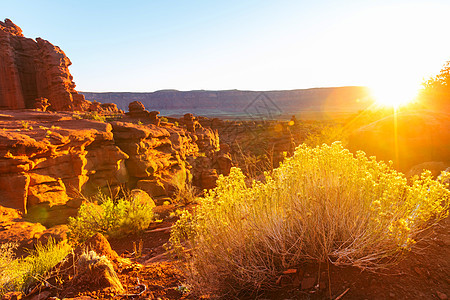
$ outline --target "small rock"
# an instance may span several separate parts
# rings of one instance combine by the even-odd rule
[[[439,299],[442,300],[447,300],[448,298],[449,297],[445,294],[439,291],[436,291],[436,293]]]
[[[395,294],[391,292],[390,294],[389,292],[389,295],[391,298],[395,298]]]

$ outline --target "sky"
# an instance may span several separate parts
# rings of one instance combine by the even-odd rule
[[[437,73],[445,62],[450,59],[450,40],[448,36],[450,5],[449,0],[405,1],[366,0],[266,1],[262,0],[194,1],[161,0],[157,1],[68,1],[0,0],[0,19],[8,18],[21,27],[25,36],[32,38],[41,37],[60,47],[72,61],[70,69],[79,91],[97,91],[148,92],[164,89],[193,90],[205,89],[212,90],[240,89],[245,90],[275,90],[319,87],[364,85],[373,88],[380,93],[398,93],[404,95],[416,91],[422,81]]]

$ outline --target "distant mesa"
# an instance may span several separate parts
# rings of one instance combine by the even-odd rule
[[[272,106],[282,114],[289,115],[304,112],[319,112],[323,114],[330,112],[348,112],[353,113],[365,109],[373,103],[369,90],[365,87],[353,86],[346,87],[334,87],[290,90],[266,91],[224,90],[220,91],[206,90],[187,91],[167,90],[161,90],[153,92],[80,92],[89,100],[103,103],[110,102],[117,104],[119,109],[127,110],[129,104],[135,101],[139,101],[150,110],[160,111],[163,115],[180,116],[189,113],[211,117],[231,116],[250,117],[250,111],[266,109],[260,106]],[[256,103],[262,94],[269,103]]]
[[[40,103],[52,110],[61,111],[86,110],[89,106],[89,102],[85,100],[84,96],[75,90],[75,84],[68,68],[72,63],[60,48],[41,38],[31,39],[23,36],[21,28],[8,19],[4,21],[0,23],[0,66],[3,66],[0,70],[0,109],[20,109],[41,107]],[[42,98],[48,99],[44,104]]]

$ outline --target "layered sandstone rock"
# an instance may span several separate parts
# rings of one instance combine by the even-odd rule
[[[159,121],[158,112],[148,112],[142,103],[135,101],[129,105],[129,112],[125,118],[126,122],[112,122],[115,143],[130,157],[125,161],[130,177],[130,184],[143,190],[153,197],[166,197],[173,192],[174,177],[186,179],[193,177],[193,183],[202,189],[214,187],[217,176],[217,171],[212,169],[220,167],[216,160],[219,149],[219,139],[217,133],[208,128],[203,128],[197,121],[195,127],[190,124],[195,118],[191,115],[186,118],[187,122],[179,119],[180,126],[176,126],[172,123]],[[230,171],[220,170],[220,175]],[[206,177],[205,181],[198,179]],[[222,157],[221,166],[224,166]],[[207,162],[201,162],[206,158]],[[201,174],[210,174],[210,176]]]
[[[80,192],[95,192],[100,188],[108,186],[113,187],[126,182],[127,176],[123,161],[129,157],[114,144],[111,124],[94,121],[74,119],[71,114],[57,113],[59,114],[30,111],[15,112],[11,111],[1,111],[0,116],[0,179],[0,205],[18,209],[25,212],[32,207],[43,207],[42,214],[48,214],[48,208],[56,206],[64,206],[68,209],[76,209],[77,205],[70,206],[70,200]],[[42,216],[46,218],[51,216]]]
[[[108,123],[84,119],[79,119],[79,115],[71,113],[53,113],[30,110],[20,111],[0,111],[0,179],[0,205],[17,209],[26,213],[36,220],[47,225],[64,223],[68,216],[74,215],[81,204],[80,192],[87,197],[100,191],[117,194],[120,187],[143,189],[152,197],[167,199],[175,191],[174,186],[188,182],[190,178],[201,189],[214,187],[219,174],[228,174],[231,167],[231,158],[226,150],[219,151],[219,141],[217,133],[198,124],[192,133],[184,125],[179,126],[166,122],[160,126],[136,120],[128,116],[123,116],[122,120]]]
[[[79,94],[75,89],[75,84],[68,68],[71,64],[70,60],[60,48],[43,39],[39,38],[35,40],[24,37],[21,29],[10,20],[6,18],[5,22],[0,22],[0,109],[12,109],[35,108],[36,99],[43,97],[47,99],[50,105],[50,109],[58,111],[77,110],[84,110],[88,107],[89,102],[85,100],[83,95]]]

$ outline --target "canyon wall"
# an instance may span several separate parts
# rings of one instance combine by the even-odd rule
[[[42,97],[47,99],[51,110],[60,111],[84,110],[88,105],[83,96],[75,90],[75,84],[68,68],[71,64],[70,60],[60,48],[41,38],[32,39],[24,37],[21,29],[10,20],[6,18],[5,22],[0,22],[0,109],[13,109],[36,108],[36,100]]]

